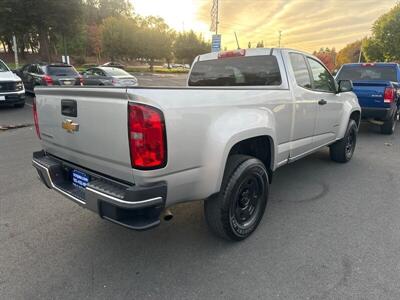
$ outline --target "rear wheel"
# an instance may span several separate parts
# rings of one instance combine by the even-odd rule
[[[210,199],[206,200],[204,205],[206,221],[211,231],[220,237],[231,240],[238,241],[242,240],[250,236],[257,227],[263,216],[267,201],[269,186],[267,172],[263,163],[259,160],[250,156],[240,155],[233,155],[228,158],[226,169],[220,192],[215,196]]]
[[[356,122],[354,120],[350,120],[344,137],[330,146],[330,155],[332,160],[337,162],[344,163],[350,161],[353,155],[356,146],[357,138],[357,134],[358,130]]]
[[[390,120],[384,122],[384,123],[381,127],[381,133],[383,134],[387,134],[389,135],[394,133],[397,122],[398,114],[399,113],[398,110],[396,112]]]

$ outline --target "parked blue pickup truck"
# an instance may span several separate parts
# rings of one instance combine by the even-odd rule
[[[336,80],[351,80],[354,86],[353,91],[357,96],[362,110],[362,118],[367,119],[373,123],[379,125],[383,134],[392,134],[395,129],[400,109],[400,68],[398,64],[394,63],[355,63],[353,64],[344,64],[338,72],[336,76]]]

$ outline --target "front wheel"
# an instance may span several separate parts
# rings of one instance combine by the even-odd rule
[[[250,156],[240,155],[232,155],[228,159],[220,192],[215,196],[210,199],[206,200],[204,205],[206,221],[211,231],[220,237],[230,240],[239,241],[249,237],[257,227],[263,217],[267,201],[269,186],[267,172],[263,163],[259,160]]]
[[[330,155],[332,160],[337,162],[344,163],[350,161],[354,153],[355,147],[356,147],[357,137],[358,130],[356,122],[354,120],[350,120],[344,137],[330,146]]]

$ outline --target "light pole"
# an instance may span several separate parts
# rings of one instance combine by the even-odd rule
[[[12,46],[14,54],[15,63],[15,67],[17,68],[19,67],[18,54],[18,50],[16,38],[15,34],[14,32],[12,36],[13,42],[13,46]],[[10,7],[5,7],[7,8],[3,8],[7,11],[11,14],[12,14],[12,8]]]
[[[279,30],[278,46],[279,49],[281,46],[281,42],[282,30]]]
[[[19,67],[18,54],[18,50],[16,38],[15,34],[13,34],[13,47],[15,63],[15,68],[18,69]]]

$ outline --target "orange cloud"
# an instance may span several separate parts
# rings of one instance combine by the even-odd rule
[[[220,0],[220,24],[219,31],[222,35],[223,45],[233,49],[236,45],[233,32],[237,32],[241,47],[246,47],[249,41],[254,45],[259,41],[264,40],[264,45],[276,47],[278,43],[278,31],[282,29],[282,37],[281,44],[286,47],[297,48],[311,52],[322,47],[335,47],[339,49],[346,44],[369,35],[372,24],[380,15],[386,12],[396,4],[397,0],[292,0]],[[196,0],[200,3],[196,16],[199,22],[210,24],[210,12],[212,0],[206,1]]]

